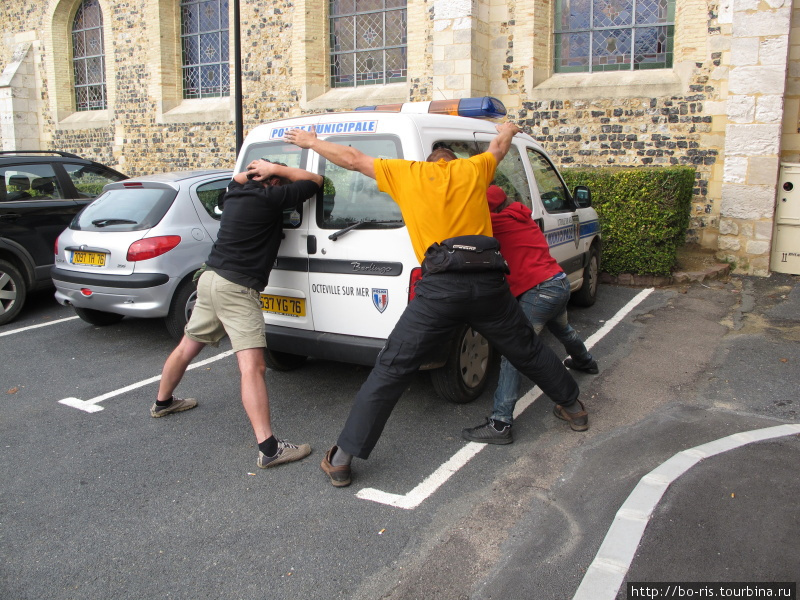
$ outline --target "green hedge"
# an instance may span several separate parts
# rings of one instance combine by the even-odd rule
[[[603,249],[602,270],[612,275],[624,273],[667,276],[676,264],[676,250],[685,244],[685,236],[688,227],[695,175],[694,167],[651,167],[617,168],[563,169],[562,174],[569,188],[573,190],[576,185],[586,185],[591,189],[593,206],[597,210],[602,228]]]

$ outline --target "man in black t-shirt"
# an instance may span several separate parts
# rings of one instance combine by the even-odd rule
[[[316,194],[322,185],[322,177],[302,169],[289,167],[261,159],[248,164],[247,171],[236,174],[221,202],[223,210],[217,239],[206,262],[208,268],[199,278],[196,304],[181,341],[168,358],[163,368],[157,399],[150,411],[152,417],[159,417],[193,408],[198,404],[194,398],[176,398],[173,393],[190,363],[206,345],[217,346],[222,337],[228,335],[236,354],[241,375],[242,402],[255,433],[259,448],[258,467],[265,468],[302,459],[312,451],[308,444],[296,445],[276,438],[272,433],[268,395],[265,380],[264,349],[266,345],[259,293],[266,285],[281,242],[284,209],[294,207]]]

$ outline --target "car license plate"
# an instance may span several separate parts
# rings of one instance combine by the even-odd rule
[[[262,310],[269,313],[295,317],[304,317],[306,314],[305,299],[301,298],[295,298],[271,295],[265,294],[261,294],[261,302]]]
[[[72,257],[72,263],[77,264],[102,267],[105,266],[106,254],[94,252],[74,251]]]

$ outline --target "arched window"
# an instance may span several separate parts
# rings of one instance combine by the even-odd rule
[[[331,88],[370,85],[380,85],[406,81],[407,67],[407,19],[406,0],[330,0],[330,52]]]
[[[82,0],[79,6],[72,25],[72,38],[75,103],[77,111],[103,110],[107,108],[104,41],[103,36],[103,15],[98,0]]]
[[[228,0],[181,0],[181,29],[183,85],[183,96],[185,99],[230,96]]]
[[[555,72],[633,70],[672,67],[673,52],[675,0],[556,0],[555,52]]]

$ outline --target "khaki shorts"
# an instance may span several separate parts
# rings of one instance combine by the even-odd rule
[[[260,292],[229,281],[211,270],[206,270],[198,280],[197,301],[189,321],[184,330],[186,336],[195,341],[217,347],[220,340],[227,334],[230,338],[234,352],[253,348],[266,347],[263,314],[261,310]]]

